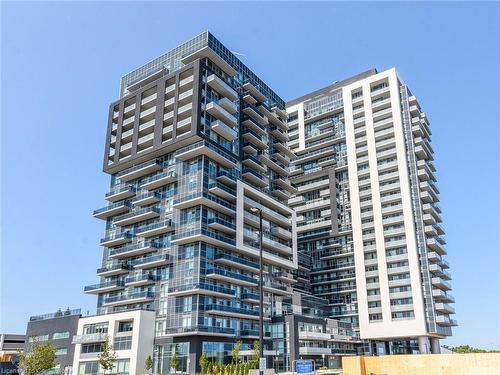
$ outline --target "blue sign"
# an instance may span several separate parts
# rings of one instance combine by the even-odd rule
[[[296,363],[296,373],[299,374],[309,374],[314,373],[313,361],[311,360],[297,360]]]

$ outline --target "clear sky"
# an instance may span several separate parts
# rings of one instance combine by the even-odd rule
[[[95,311],[96,297],[83,294],[83,286],[98,282],[95,269],[100,265],[101,250],[98,244],[104,230],[104,222],[92,218],[92,211],[105,205],[104,197],[109,179],[101,170],[109,102],[118,99],[119,77],[206,29],[211,31],[281,96],[288,100],[373,67],[383,70],[394,66],[419,100],[431,123],[453,287],[459,324],[448,344],[463,344],[500,349],[499,238],[500,189],[499,172],[500,7],[498,3],[236,3],[46,3],[2,2],[2,51],[1,236],[1,332],[24,332],[28,316],[68,307]]]

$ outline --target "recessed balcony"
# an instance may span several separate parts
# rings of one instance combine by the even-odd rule
[[[178,159],[183,161],[191,159],[201,155],[204,155],[210,158],[224,166],[228,168],[233,168],[236,166],[237,162],[236,158],[230,155],[229,152],[224,151],[206,141],[201,141],[185,147],[178,150],[176,156]]]
[[[119,248],[110,249],[109,256],[111,258],[121,259],[122,258],[126,258],[156,251],[156,250],[162,246],[152,241],[142,241],[144,242],[129,245]]]
[[[141,292],[129,294],[114,296],[104,298],[103,305],[106,306],[114,306],[123,305],[136,304],[150,302],[154,300],[154,293],[149,291],[144,291],[146,292]]]
[[[127,202],[117,202],[97,210],[93,211],[93,216],[100,219],[107,219],[107,218],[121,214],[130,210],[131,206],[131,204]]]
[[[226,185],[231,186],[236,186],[237,176],[229,172],[222,170],[217,173],[217,175],[216,180]]]
[[[286,201],[291,197],[291,193],[285,190],[280,187],[274,186],[272,186],[271,189],[271,194],[278,198],[279,199]]]
[[[237,118],[227,111],[219,104],[213,101],[207,104],[205,109],[209,114],[218,119],[223,121],[225,123],[232,127],[236,127],[237,125]]]
[[[117,280],[114,281],[106,282],[98,284],[87,286],[84,288],[84,292],[88,294],[97,294],[109,292],[124,289],[124,285],[123,281]]]
[[[279,237],[286,240],[290,240],[292,239],[292,235],[291,231],[288,230],[281,227],[275,226],[274,225],[271,229],[271,234],[277,237]]]
[[[114,189],[107,193],[105,197],[108,201],[112,202],[116,202],[125,199],[129,198],[135,195],[136,191],[134,187],[127,185],[125,186],[121,185],[114,188]]]
[[[156,207],[147,207],[116,217],[114,223],[119,226],[125,226],[157,217],[160,215],[160,209]]]
[[[224,138],[229,141],[232,141],[236,139],[238,135],[236,131],[228,126],[223,122],[220,120],[216,120],[211,123],[211,129],[218,134]]]
[[[160,163],[156,160],[150,160],[127,169],[116,174],[116,177],[122,181],[130,181],[154,172],[161,169]]]
[[[149,190],[157,189],[158,188],[172,183],[177,181],[177,175],[175,171],[168,171],[166,172],[162,172],[147,178],[143,180],[141,184],[141,188]]]

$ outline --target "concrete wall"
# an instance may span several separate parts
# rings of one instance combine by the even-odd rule
[[[404,374],[421,375],[430,375],[434,374],[445,375],[487,375],[500,374],[500,353],[479,353],[475,354],[404,355],[395,355],[364,357],[360,356],[352,357],[342,357],[343,375],[367,375],[371,374],[398,375]]]

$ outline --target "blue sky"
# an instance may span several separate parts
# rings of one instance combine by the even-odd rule
[[[101,254],[98,242],[104,230],[104,222],[92,218],[92,210],[103,206],[109,178],[101,171],[108,104],[118,97],[119,79],[122,75],[208,28],[280,95],[288,100],[373,67],[383,70],[394,66],[419,100],[431,121],[451,272],[459,324],[448,344],[464,344],[500,349],[499,246],[500,179],[499,168],[500,7],[498,3],[217,3],[8,3],[2,2],[1,215],[1,332],[23,332],[29,316],[67,307],[95,311],[96,297],[83,294],[83,286],[97,282],[96,272]]]

